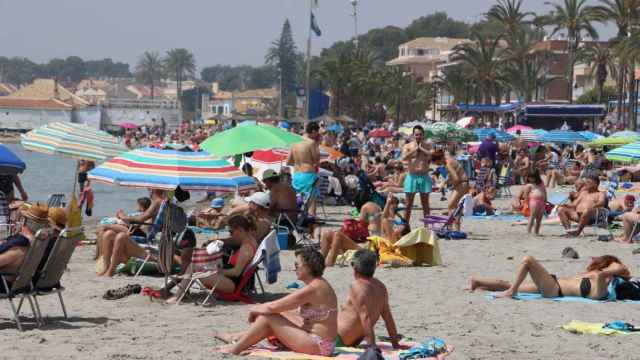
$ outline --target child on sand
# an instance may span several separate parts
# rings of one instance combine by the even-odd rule
[[[534,170],[527,175],[527,184],[523,190],[524,199],[528,199],[530,214],[527,228],[527,232],[531,234],[531,229],[535,224],[535,235],[539,235],[541,223],[545,210],[545,206],[547,198],[546,188],[538,170]]]

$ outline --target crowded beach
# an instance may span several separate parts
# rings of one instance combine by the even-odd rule
[[[31,199],[19,176],[29,168],[8,149],[3,149],[13,173],[2,176],[6,224],[1,256],[4,291],[17,308],[15,317],[6,319],[5,333],[17,344],[41,340],[28,350],[21,346],[7,350],[8,357],[20,350],[34,356],[50,343],[60,348],[61,354],[83,349],[98,357],[128,356],[210,357],[225,354],[271,358],[320,358],[358,356],[370,352],[391,358],[483,357],[487,354],[516,354],[517,358],[565,357],[559,343],[570,343],[572,355],[580,345],[595,342],[602,353],[628,357],[633,348],[628,344],[599,338],[575,337],[575,333],[595,333],[589,323],[634,322],[633,309],[640,296],[633,253],[638,220],[633,167],[619,165],[625,146],[606,152],[597,144],[620,137],[604,125],[592,142],[568,128],[543,132],[519,124],[507,129],[457,123],[409,123],[397,128],[390,122],[361,128],[339,123],[309,122],[303,126],[229,123],[213,130],[189,124],[170,132],[154,121],[140,128],[124,130],[120,139],[82,125],[50,124],[25,134],[20,141],[26,149],[38,152],[61,131],[68,134],[57,140],[55,154],[78,158],[76,191],[65,199]],[[110,217],[91,221],[91,206],[101,201],[91,191],[92,182],[149,189],[148,195],[135,199]],[[277,138],[270,147],[259,141],[238,141],[267,134]],[[541,346],[550,340],[558,344],[555,349]],[[624,132],[630,143],[640,138]],[[59,301],[45,295],[61,292]],[[512,344],[501,344],[506,332]]]

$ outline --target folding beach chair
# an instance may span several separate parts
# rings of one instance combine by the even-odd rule
[[[32,281],[38,267],[45,253],[49,240],[44,230],[39,230],[35,235],[35,240],[31,244],[27,252],[23,262],[16,273],[0,273],[0,277],[3,285],[6,292],[0,294],[0,299],[5,299],[9,300],[14,318],[16,322],[17,327],[21,332],[23,329],[19,317],[19,312],[16,308],[13,299],[18,298],[24,299],[26,297],[29,302],[37,324],[41,325],[40,316],[35,306],[33,298],[34,292]],[[12,283],[7,280],[7,276],[15,276],[15,281]]]
[[[329,194],[329,176],[325,173],[319,173],[319,177],[317,182],[318,184],[317,188],[318,190],[318,195],[316,199],[316,204],[322,208],[323,214],[326,219],[327,215],[325,205],[325,201]]]
[[[34,295],[35,305],[43,323],[39,304],[37,298],[43,296],[57,294],[65,319],[69,318],[63,301],[62,292],[66,289],[62,286],[60,281],[70,261],[72,255],[76,248],[78,241],[83,238],[83,232],[81,227],[64,230],[60,234],[53,247],[45,264],[40,273],[36,274],[35,278],[37,279],[34,284]],[[18,311],[18,313],[23,300],[21,299]]]
[[[512,197],[512,194],[510,188],[513,184],[513,174],[511,166],[502,167],[500,174],[498,177],[496,185],[497,189],[497,197]]]
[[[277,225],[284,225],[288,227],[296,240],[296,244],[302,246],[319,246],[318,242],[314,241],[312,232],[314,226],[323,225],[323,222],[310,215],[309,211],[312,203],[317,199],[317,194],[313,192],[305,198],[301,207],[298,211],[298,216],[295,222],[293,221],[286,212],[280,212],[275,223]],[[317,179],[314,186],[317,186]]]
[[[452,230],[452,224],[460,223],[462,219],[464,202],[461,200],[456,207],[452,213],[447,217],[432,215],[430,215],[424,218],[423,221],[426,227],[430,230],[440,235]]]
[[[174,277],[178,282],[179,291],[177,305],[181,303],[182,299],[191,291],[192,287],[196,285],[201,289],[206,289],[206,286],[202,283],[202,279],[209,277],[218,273],[222,265],[223,252],[208,254],[208,253],[206,248],[198,248],[193,250],[190,268],[184,275]],[[217,282],[208,293],[202,304],[207,304],[217,285]]]
[[[66,205],[66,199],[65,194],[56,193],[58,194],[53,194],[49,195],[47,202],[47,206],[50,207],[65,207]]]
[[[216,298],[223,301],[232,302],[241,302],[247,304],[254,304],[255,302],[248,296],[256,291],[253,281],[257,271],[259,261],[257,262],[253,262],[245,268],[240,281],[232,294],[214,290]]]
[[[603,229],[607,230],[609,236],[612,236],[613,234],[610,227],[609,220],[609,215],[610,213],[608,209],[604,208],[597,208],[595,218],[593,224],[589,227],[594,230],[594,236],[598,235],[598,230]],[[583,236],[586,236],[586,231],[583,230]]]

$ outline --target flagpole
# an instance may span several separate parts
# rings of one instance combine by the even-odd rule
[[[309,115],[310,89],[311,60],[311,55],[312,33],[312,27],[311,20],[312,22],[313,0],[309,0],[309,23],[308,32],[307,51],[306,55],[307,59],[306,69],[305,94],[306,99],[305,102],[305,112],[303,117],[308,119]]]

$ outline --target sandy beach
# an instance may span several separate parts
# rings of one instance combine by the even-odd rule
[[[512,279],[517,265],[523,256],[531,255],[541,260],[549,270],[561,276],[574,274],[583,270],[590,256],[609,254],[619,256],[636,275],[640,269],[631,252],[634,247],[595,241],[595,236],[589,235],[575,239],[560,238],[563,231],[559,225],[543,226],[541,238],[526,235],[526,228],[501,221],[468,220],[463,223],[463,230],[469,233],[470,240],[440,241],[444,265],[436,267],[402,268],[379,268],[376,275],[388,285],[394,315],[401,334],[419,341],[429,336],[441,337],[456,349],[449,359],[637,359],[637,335],[611,337],[591,335],[577,335],[561,330],[560,326],[572,320],[603,322],[621,319],[631,323],[640,323],[637,305],[620,303],[570,303],[547,301],[488,300],[482,292],[471,293],[464,291],[470,276],[476,274]],[[214,307],[204,307],[186,303],[179,306],[168,306],[138,294],[116,301],[103,300],[102,296],[107,289],[135,283],[145,286],[159,286],[163,279],[150,277],[131,278],[123,276],[112,278],[98,278],[94,275],[93,246],[85,245],[77,249],[63,281],[70,320],[63,319],[56,297],[51,296],[40,300],[43,313],[48,316],[46,325],[40,328],[25,322],[25,332],[18,332],[10,318],[10,305],[5,303],[3,319],[0,323],[0,358],[48,359],[214,359],[231,357],[214,352],[221,343],[212,338],[213,331],[237,331],[245,329],[248,305],[218,302]],[[293,269],[293,252],[287,251],[281,255],[283,270],[277,283],[266,287],[269,299],[286,292],[285,286],[295,280]],[[344,301],[352,275],[350,269],[335,267],[327,270],[325,274],[336,290],[340,301]],[[580,260],[561,259],[561,250],[570,245],[580,254]],[[347,214],[348,208],[332,207],[327,209],[330,218],[341,219]],[[435,211],[441,211],[444,206],[434,194],[432,198]],[[387,335],[383,325],[379,322],[376,335]],[[507,206],[508,200],[498,200],[501,207]]]

